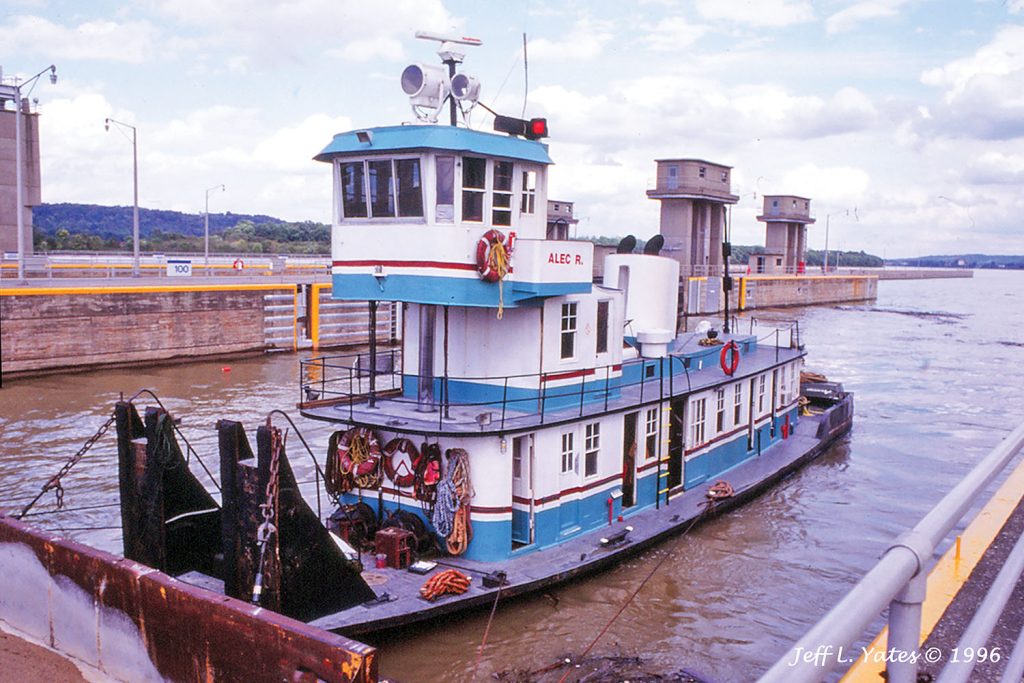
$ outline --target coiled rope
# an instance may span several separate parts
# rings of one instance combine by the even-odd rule
[[[499,291],[499,304],[497,314],[497,319],[502,319],[503,315],[503,280],[510,270],[510,256],[504,244],[501,240],[495,240],[489,249],[488,258],[488,267],[497,274]]]
[[[472,532],[469,514],[471,498],[474,496],[471,484],[468,452],[463,449],[457,448],[447,450],[448,465],[447,472],[437,488],[437,496],[431,520],[438,535],[445,538],[448,552],[453,555],[459,555],[465,552],[472,537]]]

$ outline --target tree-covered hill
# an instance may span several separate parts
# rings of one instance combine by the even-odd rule
[[[133,227],[133,206],[104,206],[87,204],[59,203],[55,204],[43,204],[33,209],[33,223],[35,229],[45,235],[51,236],[63,228],[74,234],[94,235],[106,239],[113,237],[131,237]],[[157,231],[188,236],[204,236],[204,219],[201,213],[189,214],[176,211],[139,208],[140,237],[146,237]],[[233,227],[240,221],[248,221],[254,224],[286,223],[280,219],[263,215],[234,214],[228,213],[210,213],[210,233],[215,234]]]
[[[112,207],[82,204],[45,204],[33,209],[34,237],[35,250],[42,252],[57,250],[130,251],[132,247],[133,207]],[[216,214],[209,215],[210,229],[210,249],[212,253],[267,253],[328,254],[330,250],[330,229],[329,225],[312,222],[288,222],[270,216],[226,213]],[[204,251],[204,221],[202,215],[140,208],[140,247],[143,252],[195,253]]]

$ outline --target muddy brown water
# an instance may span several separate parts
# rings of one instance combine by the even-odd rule
[[[670,675],[684,669],[710,681],[749,681],[767,669],[869,569],[894,537],[913,524],[1012,428],[1024,420],[1024,272],[978,271],[973,279],[881,282],[876,303],[757,312],[758,317],[797,318],[809,353],[807,367],[841,381],[857,394],[854,430],[817,461],[746,506],[586,580],[499,605],[482,656],[477,654],[489,618],[486,610],[370,640],[381,648],[381,671],[403,682],[467,680],[476,667],[476,680],[535,671],[586,648],[664,554],[670,557],[591,650],[597,658],[640,658],[639,670]],[[187,438],[216,473],[216,419],[240,419],[251,432],[274,407],[290,413],[322,462],[331,426],[297,418],[298,358],[290,353],[259,358],[65,374],[4,382],[0,392],[0,506],[14,507],[27,501],[106,419],[120,393],[152,388],[182,423]],[[32,522],[113,552],[120,552],[114,439],[106,438],[66,477],[66,504],[76,512],[54,514],[52,493],[37,506]],[[289,455],[311,503],[315,496],[312,464],[295,439],[289,441]]]

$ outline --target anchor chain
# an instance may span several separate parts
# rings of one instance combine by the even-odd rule
[[[265,493],[266,498],[264,503],[260,505],[263,521],[257,529],[257,543],[259,547],[260,556],[255,577],[251,602],[259,606],[262,596],[262,583],[267,561],[267,550],[271,537],[277,530],[273,521],[275,517],[275,502],[278,498],[279,486],[279,473],[280,453],[284,445],[285,438],[280,429],[269,425],[269,417],[267,425],[270,429],[271,445],[271,459],[268,480]]]
[[[24,507],[18,515],[18,519],[22,519],[37,502],[50,490],[55,490],[57,508],[62,509],[64,505],[64,489],[62,483],[62,479],[105,434],[116,419],[116,415],[112,413],[106,422],[84,444],[61,468],[58,472],[54,475],[42,486],[41,490],[33,500]]]

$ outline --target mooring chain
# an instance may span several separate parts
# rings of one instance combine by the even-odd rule
[[[271,459],[268,480],[265,493],[266,498],[264,503],[260,505],[263,521],[257,529],[257,543],[260,549],[260,556],[255,577],[251,602],[258,605],[261,599],[262,591],[262,582],[266,564],[266,555],[270,539],[277,530],[273,522],[275,515],[274,501],[277,500],[279,489],[279,473],[280,453],[284,445],[284,437],[280,429],[270,426],[271,448]]]
[[[62,509],[64,505],[64,489],[62,483],[62,479],[105,434],[116,419],[116,415],[112,413],[108,420],[104,423],[94,435],[90,437],[76,453],[62,466],[60,470],[43,485],[40,492],[29,504],[24,507],[17,518],[22,519],[41,497],[50,490],[55,490],[57,508]]]

